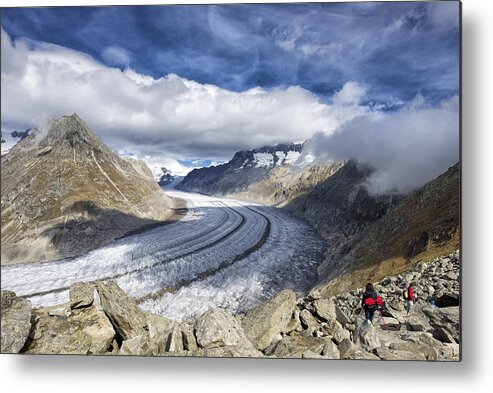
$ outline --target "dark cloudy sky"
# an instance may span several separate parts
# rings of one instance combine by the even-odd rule
[[[386,115],[403,110],[419,96],[431,107],[438,107],[459,94],[459,3],[453,2],[385,2],[195,6],[29,8],[2,8],[2,129],[9,130],[37,125],[53,117],[77,112],[113,149],[154,161],[228,160],[235,150],[286,141],[304,141],[320,131],[328,135],[352,119],[369,113]]]

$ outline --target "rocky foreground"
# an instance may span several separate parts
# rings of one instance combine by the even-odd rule
[[[145,312],[113,282],[79,283],[71,286],[69,303],[47,308],[31,309],[31,303],[9,291],[1,291],[1,353],[131,355],[156,356],[255,357],[390,360],[459,360],[460,324],[459,251],[427,263],[422,262],[402,275],[387,277],[374,285],[387,304],[382,314],[376,314],[373,325],[367,325],[360,304],[361,290],[327,298],[313,292],[307,297],[296,299],[295,292],[284,290],[271,299],[244,314],[234,316],[222,309],[211,309],[194,321],[176,322]],[[418,299],[411,314],[406,316],[402,294],[406,282],[416,282],[415,289]]]

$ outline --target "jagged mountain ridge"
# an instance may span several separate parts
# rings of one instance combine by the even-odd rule
[[[257,149],[238,151],[229,162],[216,166],[205,168],[195,169],[190,172],[176,188],[186,191],[222,196],[246,190],[252,185],[260,181],[270,172],[275,168],[293,163],[298,158],[302,148],[302,144],[288,143],[271,146],[265,146]]]
[[[7,263],[49,260],[78,254],[107,243],[115,238],[148,225],[154,225],[172,218],[174,202],[166,196],[155,182],[149,169],[144,163],[134,159],[122,158],[110,150],[87,126],[80,117],[75,114],[51,121],[47,126],[30,134],[15,145],[2,159],[1,221],[2,225],[2,264]]]

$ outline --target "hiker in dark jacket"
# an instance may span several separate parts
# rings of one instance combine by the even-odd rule
[[[378,307],[378,306],[382,305],[382,301],[375,291],[372,284],[368,283],[363,294],[362,301],[362,306],[365,311],[365,316],[368,324],[371,324],[373,319],[374,314]]]

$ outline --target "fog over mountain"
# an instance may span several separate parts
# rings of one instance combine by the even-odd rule
[[[332,134],[318,133],[306,142],[303,151],[303,155],[313,155],[317,161],[356,159],[371,166],[376,170],[367,183],[369,190],[375,193],[381,193],[394,190],[405,192],[420,186],[433,179],[459,160],[459,98],[455,96],[435,106],[428,105],[420,95],[415,100],[396,112],[387,113],[373,112],[358,117],[345,123]]]

